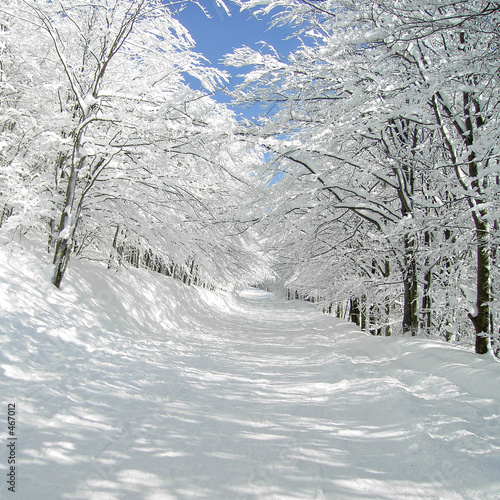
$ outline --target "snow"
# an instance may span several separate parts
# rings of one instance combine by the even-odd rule
[[[90,108],[98,102],[98,98],[97,100],[92,94],[87,94],[82,100],[81,98],[82,113],[86,118],[89,114]]]
[[[235,295],[190,288],[160,275],[137,270],[108,271],[100,265],[73,259],[60,291],[51,286],[43,272],[44,259],[4,247],[0,251],[0,385],[5,439],[7,403],[16,403],[17,461],[16,499],[158,500],[173,499],[498,499],[500,488],[500,363],[433,338],[378,338],[362,333],[352,325],[318,312],[311,304],[283,301],[264,291],[250,289]],[[0,456],[0,475],[7,477],[6,446]],[[9,493],[4,479],[0,496]]]

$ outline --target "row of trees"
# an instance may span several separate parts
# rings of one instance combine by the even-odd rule
[[[28,233],[41,237],[54,262],[53,284],[60,286],[71,255],[75,252],[111,265],[123,261],[180,277],[185,281],[224,286],[263,281],[271,275],[252,231],[257,222],[267,239],[267,249],[291,295],[322,302],[325,309],[349,317],[375,334],[439,332],[448,338],[467,337],[474,328],[477,353],[498,349],[499,311],[497,307],[500,178],[498,113],[500,109],[499,75],[500,3],[483,0],[366,0],[235,0],[240,6],[261,14],[274,13],[274,23],[290,24],[302,43],[286,60],[271,48],[257,51],[244,47],[227,56],[227,64],[251,68],[234,95],[240,105],[262,103],[266,109],[260,122],[243,130],[229,110],[211,97],[228,76],[205,65],[187,32],[174,17],[174,5],[160,0],[5,0],[0,7],[0,229],[5,234]],[[256,190],[258,165],[269,176],[272,204]],[[199,79],[205,91],[195,91],[185,83],[185,74]]]
[[[273,50],[257,51],[244,47],[227,57],[227,62],[238,67],[253,65],[235,95],[241,104],[259,102],[267,106],[265,118],[247,133],[273,156],[270,163],[282,177],[272,185],[277,202],[263,220],[270,248],[279,258],[279,270],[288,287],[307,297],[319,297],[328,309],[344,311],[373,332],[389,334],[396,329],[412,335],[437,331],[449,338],[470,336],[473,326],[476,352],[485,353],[499,348],[498,267],[500,181],[499,149],[500,75],[500,2],[483,0],[321,0],[242,0],[237,3],[260,14],[274,13],[274,23],[292,25],[303,43],[286,60]]]
[[[28,233],[42,239],[53,257],[53,284],[59,288],[72,253],[111,263],[124,260],[154,268],[161,261],[165,270],[175,267],[181,277],[195,271],[198,281],[225,287],[268,275],[268,268],[250,231],[253,221],[251,200],[256,197],[252,174],[262,157],[235,135],[236,122],[232,113],[210,96],[228,76],[205,65],[202,57],[194,51],[194,40],[175,18],[175,10],[183,5],[159,0],[3,0],[0,10],[0,226],[3,234]],[[204,90],[195,91],[186,84],[185,75],[199,79]]]

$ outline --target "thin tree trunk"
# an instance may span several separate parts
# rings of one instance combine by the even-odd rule
[[[52,278],[52,284],[58,288],[60,288],[60,286],[70,259],[70,254],[73,241],[74,229],[70,229],[71,236],[60,238],[57,240],[55,252],[53,261],[54,267],[54,272]]]
[[[391,304],[390,297],[387,297],[386,300],[385,307],[385,311],[386,319],[387,323],[385,329],[385,336],[391,336],[392,334],[392,329],[390,321],[391,315]]]
[[[490,249],[488,239],[488,230],[487,223],[477,217],[475,217],[476,233],[478,238],[477,251],[477,296],[476,303],[477,309],[474,314],[468,314],[475,328],[476,335],[475,350],[477,354],[484,354],[491,350],[491,341],[490,336],[491,328],[490,303],[491,299],[490,272]]]
[[[52,284],[59,288],[69,262],[71,249],[78,219],[78,214],[73,214],[73,208],[76,192],[76,186],[78,175],[79,165],[72,168],[66,192],[64,208],[62,212],[58,228],[58,235],[56,243],[53,261],[54,266],[54,270],[52,278]]]
[[[432,299],[431,295],[432,273],[429,257],[426,257],[424,265],[425,265],[425,273],[423,283],[422,312],[422,329],[427,334],[431,333],[432,325]],[[424,234],[424,243],[427,248],[430,248],[431,236],[428,230]]]
[[[386,319],[385,336],[392,336],[391,319],[391,296],[386,294],[385,301],[385,317]],[[391,272],[390,261],[386,259],[385,264],[385,268],[383,274],[385,278],[389,277]]]
[[[377,335],[377,336],[381,335],[381,330],[380,326],[376,326],[378,322],[378,314],[376,314],[377,308],[374,304],[369,307],[369,319],[370,333],[373,335]]]
[[[363,294],[361,298],[360,304],[361,328],[364,331],[366,331],[368,327],[368,322],[367,299],[366,295]]]
[[[405,263],[404,290],[403,332],[403,334],[409,334],[413,336],[417,335],[419,326],[418,315],[418,300],[417,269],[415,251],[416,244],[415,240],[415,236],[405,235],[404,239]]]
[[[109,261],[108,259],[108,264],[107,268],[110,269],[111,267],[112,259],[115,251],[116,253],[117,249],[117,241],[120,228],[120,227],[119,223],[116,228],[116,229],[112,244],[113,251],[110,254]]]
[[[53,218],[50,218],[48,223],[49,229],[49,234],[47,240],[47,253],[51,253],[53,245],[54,227],[55,222]]]
[[[479,354],[484,354],[491,350],[491,319],[490,312],[491,290],[490,257],[489,231],[487,218],[488,214],[486,209],[473,210],[472,214],[476,230],[477,248],[477,296],[476,300],[477,314],[470,316],[476,331],[475,351]],[[476,97],[468,92],[463,92],[463,102],[466,130],[465,141],[469,150],[469,173],[472,187],[477,194],[484,194],[484,185],[479,178],[479,165],[473,148],[475,139],[475,128],[480,129],[484,124],[483,118],[480,112],[480,104]],[[476,201],[477,205],[485,207],[485,200],[480,195]],[[465,44],[465,35],[461,32],[461,42]]]
[[[349,314],[351,322],[355,323],[357,326],[361,326],[361,321],[360,308],[359,299],[357,298],[351,298],[350,301],[350,312]]]

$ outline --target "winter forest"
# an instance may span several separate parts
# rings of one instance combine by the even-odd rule
[[[0,0],[0,423],[0,497],[27,500],[499,500],[500,483],[500,0]],[[222,32],[204,31],[199,23],[215,19]],[[216,45],[224,36],[230,45]]]
[[[211,67],[198,52],[191,34],[175,18],[184,3],[155,0],[3,0],[0,10],[0,232],[4,241],[34,240],[53,262],[50,280],[57,287],[64,286],[65,273],[75,259],[99,261],[110,270],[123,265],[142,267],[212,289],[230,290],[251,284],[283,291],[290,297],[315,302],[323,312],[350,320],[374,335],[436,335],[475,346],[476,353],[500,352],[499,336],[500,150],[500,3],[486,0],[237,0],[238,6],[268,20],[272,26],[288,25],[299,42],[296,50],[285,57],[270,46],[238,48],[224,59],[228,66],[240,68],[244,80],[230,88],[227,73]],[[235,106],[259,105],[262,113],[253,120],[243,118],[216,97],[229,92]],[[200,82],[196,89],[186,78]]]

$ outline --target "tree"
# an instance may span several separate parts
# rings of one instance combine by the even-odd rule
[[[429,3],[423,7],[409,1],[399,5],[381,1],[380,12],[396,19],[392,35],[384,40],[387,47],[414,67],[418,73],[417,83],[421,86],[428,106],[432,109],[449,165],[454,169],[456,177],[454,185],[450,189],[460,189],[469,206],[476,236],[476,302],[474,310],[469,315],[476,330],[476,352],[483,354],[490,350],[491,322],[491,306],[492,297],[490,267],[492,221],[489,215],[491,204],[496,194],[496,184],[491,182],[491,176],[498,171],[498,78],[499,60],[498,56],[500,5],[496,2],[477,1],[469,2],[444,2],[438,7]]]
[[[239,102],[261,101],[270,108],[256,135],[275,153],[275,160],[297,180],[307,176],[312,180],[307,192],[314,204],[319,190],[325,193],[323,208],[347,209],[380,233],[379,240],[385,242],[376,258],[380,263],[391,257],[400,266],[404,291],[403,332],[418,332],[419,270],[423,270],[426,308],[432,307],[432,275],[447,275],[451,269],[448,257],[434,260],[431,274],[428,248],[440,240],[439,233],[447,235],[440,249],[452,254],[451,245],[458,245],[463,232],[475,231],[477,263],[467,263],[465,267],[474,266],[477,278],[477,296],[470,314],[476,333],[476,353],[488,352],[492,329],[490,267],[492,221],[489,215],[499,185],[490,178],[498,172],[498,4],[484,1],[434,3],[409,0],[356,2],[291,0],[287,2],[251,0],[239,2],[243,7],[254,8],[261,14],[275,10],[274,23],[289,23],[297,29],[304,44],[285,61],[276,52],[261,53],[245,48],[236,50],[227,62],[238,66],[253,65],[238,93]],[[468,211],[470,218],[465,227],[457,228],[454,222]],[[316,227],[325,223],[313,216],[306,222]],[[281,187],[290,189],[290,183],[281,182]],[[427,250],[418,256],[421,247]]]
[[[12,70],[4,88],[15,88],[16,97],[11,107],[20,117],[29,109],[31,122],[22,133],[20,118],[14,128],[28,137],[15,152],[14,140],[4,134],[10,156],[17,162],[1,187],[6,207],[16,207],[5,228],[27,224],[27,217],[13,203],[28,184],[35,190],[42,210],[32,209],[29,228],[48,233],[48,245],[53,254],[54,271],[52,281],[59,288],[72,252],[109,262],[110,254],[117,257],[117,248],[140,249],[140,255],[154,255],[206,275],[219,284],[235,283],[253,273],[267,274],[263,259],[254,247],[255,239],[250,232],[251,220],[242,220],[239,209],[233,216],[231,210],[249,205],[255,192],[251,186],[251,170],[258,159],[241,141],[233,139],[234,116],[210,97],[225,78],[225,73],[205,67],[200,56],[193,51],[193,39],[172,15],[167,4],[159,0],[34,2],[29,0],[18,0],[1,7],[11,40]],[[205,91],[195,91],[184,82],[185,73],[200,79]],[[15,43],[20,33],[32,42],[20,51]],[[19,69],[25,61],[32,61],[39,71],[32,73]],[[37,172],[36,181],[24,174],[24,170]]]

